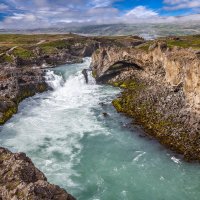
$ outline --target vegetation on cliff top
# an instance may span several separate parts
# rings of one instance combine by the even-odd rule
[[[81,36],[73,34],[58,34],[56,35],[50,34],[26,35],[16,34],[0,34],[0,62],[12,62],[14,57],[20,58],[24,60],[37,57],[35,51],[41,55],[52,55],[58,53],[59,50],[67,50],[71,51],[73,47],[77,48],[82,45],[96,44],[95,45],[101,44],[101,46],[115,46],[122,47],[135,45],[143,43],[144,41],[143,39],[137,36],[107,36],[109,37],[103,36],[89,37]]]
[[[169,37],[166,39],[160,39],[166,42],[169,47],[177,46],[179,47],[186,48],[190,48],[190,47],[194,49],[200,49],[200,35],[192,35],[194,36],[189,36],[173,37]]]
[[[24,59],[28,59],[35,56],[32,50],[25,48],[22,47],[18,47],[14,49],[12,53],[14,56]]]
[[[185,48],[189,48],[190,47],[196,49],[200,49],[200,35],[187,36],[173,37],[159,38],[153,41],[145,41],[141,38],[137,36],[106,36],[86,37],[73,34],[58,34],[56,35],[46,34],[30,35],[12,34],[0,34],[0,62],[13,62],[13,57],[18,57],[25,60],[36,57],[34,50],[36,49],[36,47],[40,49],[42,54],[52,55],[63,49],[70,49],[73,45],[78,44],[87,44],[93,41],[102,45],[100,46],[110,46],[127,47],[131,47],[138,46],[136,47],[145,51],[148,51],[150,45],[157,41],[162,41],[166,42],[169,47],[177,46]]]
[[[147,52],[148,52],[150,46],[155,42],[164,42],[166,43],[168,47],[176,47],[174,46],[185,48],[191,48],[197,50],[199,50],[200,48],[200,35],[192,35],[190,36],[182,36],[176,37],[174,36],[162,38],[159,38],[155,40],[145,42],[145,43],[138,46],[137,48],[141,49]]]

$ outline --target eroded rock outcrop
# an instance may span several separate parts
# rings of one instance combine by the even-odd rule
[[[18,104],[24,99],[27,97],[35,95],[37,93],[45,91],[47,88],[47,84],[45,83],[44,72],[43,70],[38,67],[31,67],[21,68],[13,66],[6,65],[1,67],[0,78],[0,124],[4,124],[12,115],[16,113],[18,108]]]
[[[92,65],[93,74],[98,82],[103,83],[107,83],[124,88],[125,90],[119,98],[113,101],[114,105],[119,112],[125,113],[146,129],[149,134],[157,138],[163,144],[179,153],[184,154],[185,159],[190,160],[200,160],[200,114],[199,112],[200,106],[199,102],[200,98],[199,86],[200,68],[200,60],[198,54],[193,49],[186,49],[175,47],[169,49],[165,43],[154,43],[147,51],[137,48],[103,48],[94,53]]]
[[[139,49],[127,48],[119,49],[121,48],[108,48],[102,49],[95,53],[92,60],[93,72],[95,75],[98,82],[102,80],[111,74],[118,74],[125,69],[129,68],[140,68],[153,78],[159,78],[160,76],[165,77],[163,81],[175,87],[181,85],[183,86],[184,93],[191,107],[193,107],[196,112],[200,111],[200,60],[199,55],[194,50],[190,49],[186,49],[175,47],[170,49],[164,44],[155,44],[150,47],[150,51],[146,52]]]
[[[150,53],[153,59],[153,66],[160,66],[164,68],[165,72],[165,81],[169,83],[171,86],[175,86],[182,85],[184,93],[188,102],[190,106],[193,110],[195,112],[199,112],[200,110],[200,58],[196,51],[191,49],[185,49],[176,47],[172,49],[170,49],[166,47],[163,49],[159,46],[158,46]]]
[[[27,199],[35,200],[76,200],[63,189],[55,185],[48,183],[47,179],[43,173],[37,169],[29,158],[23,153],[12,153],[4,148],[0,148],[0,200],[29,200]]]

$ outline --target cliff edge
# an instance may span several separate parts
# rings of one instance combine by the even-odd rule
[[[199,51],[191,48],[184,48],[175,46],[171,47],[166,42],[160,41],[153,41],[146,50],[142,45],[136,48],[102,48],[94,53],[92,57],[92,65],[93,75],[99,83],[105,83],[120,87],[124,89],[122,93],[113,103],[117,110],[133,118],[134,122],[143,126],[148,134],[155,137],[163,144],[169,148],[179,153],[183,154],[186,160],[200,160],[200,84],[200,55]]]

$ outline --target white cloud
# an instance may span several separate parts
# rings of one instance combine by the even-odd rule
[[[107,7],[110,6],[113,1],[109,0],[93,0],[91,3],[91,5],[95,8],[103,7]]]
[[[6,4],[2,3],[0,3],[0,11],[3,11],[8,9],[9,8]]]
[[[164,3],[167,5],[163,8],[166,10],[174,10],[185,9],[192,8],[190,9],[196,8],[200,8],[200,0],[164,0]]]
[[[150,9],[148,9],[144,6],[140,6],[136,7],[128,12],[128,13],[125,14],[125,18],[126,17],[130,19],[132,18],[133,19],[145,19],[153,17],[153,18],[158,17],[158,13]]]
[[[0,3],[0,9],[6,9],[10,9],[9,16],[2,21],[0,21],[0,28],[34,28],[54,26],[62,25],[63,26],[70,24],[97,24],[120,23],[156,23],[177,22],[183,20],[196,20],[199,18],[195,15],[187,16],[183,18],[170,17],[163,17],[159,15],[158,11],[150,9],[144,6],[138,6],[130,10],[122,11],[112,6],[112,2],[122,1],[124,0],[56,0],[6,0],[6,4],[11,7],[7,8],[5,4]],[[186,5],[192,6],[198,8],[198,2],[200,5],[200,0],[163,0],[166,6],[172,9],[178,8],[176,6],[182,7]],[[8,12],[7,11],[3,11],[7,16]]]

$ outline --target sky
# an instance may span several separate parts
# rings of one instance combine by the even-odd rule
[[[12,28],[16,29],[33,28],[43,28],[55,26],[79,25],[92,24],[100,24],[123,23],[157,23],[176,22],[183,21],[200,20],[200,0],[0,0],[0,28]]]

